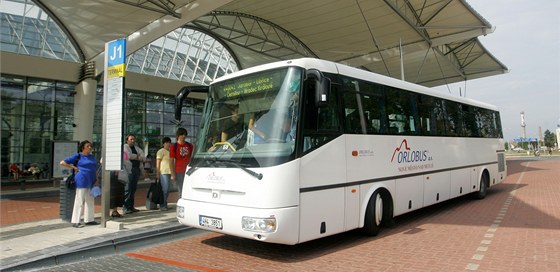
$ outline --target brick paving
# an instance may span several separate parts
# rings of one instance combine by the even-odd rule
[[[60,199],[57,195],[56,197],[46,197],[22,199],[4,199],[0,200],[0,227],[29,222],[54,219],[60,218]],[[135,203],[137,207],[141,207],[145,205],[147,188],[138,188],[138,189],[135,195]],[[101,201],[99,197],[95,201],[96,208],[95,209],[96,213],[101,213]],[[176,202],[177,196],[177,192],[171,192],[168,198],[170,202]]]
[[[466,197],[452,200],[396,218],[396,227],[385,230],[377,237],[363,237],[357,232],[350,232],[294,246],[275,245],[213,233],[209,233],[134,252],[137,259],[157,258],[163,259],[162,263],[171,262],[202,267],[201,271],[367,271],[560,271],[560,160],[508,160],[509,176],[505,182],[492,188],[485,200],[476,200]]]
[[[462,197],[397,217],[395,227],[383,230],[377,237],[365,237],[356,231],[341,234],[293,246],[263,243],[209,232],[203,232],[178,240],[118,255],[53,268],[47,271],[79,271],[88,268],[106,271],[122,271],[123,267],[135,271],[366,271],[552,271],[560,271],[560,159],[507,159],[509,177],[503,183],[491,188],[486,198],[482,200],[474,200],[468,197]],[[56,205],[53,200],[44,200],[35,202],[35,208]],[[29,205],[26,201],[18,201],[18,208],[22,209]],[[2,206],[2,219],[7,214]],[[126,266],[115,266],[115,261]],[[58,213],[58,206],[53,210]],[[6,200],[1,201],[3,207]]]

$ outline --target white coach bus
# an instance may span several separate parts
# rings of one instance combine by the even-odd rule
[[[496,107],[468,99],[446,95],[424,87],[332,62],[315,59],[305,58],[273,63],[247,69],[219,78],[210,85],[192,160],[186,173],[182,196],[177,205],[177,219],[184,225],[270,243],[295,244],[359,228],[369,235],[376,235],[382,227],[392,224],[393,217],[467,194],[483,199],[488,188],[503,181],[507,173],[499,112]]]

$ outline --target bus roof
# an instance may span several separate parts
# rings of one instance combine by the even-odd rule
[[[345,75],[350,77],[372,82],[401,89],[442,98],[453,101],[498,111],[496,106],[468,98],[459,97],[436,91],[434,89],[382,75],[372,72],[325,60],[313,58],[301,58],[290,60],[280,61],[252,67],[226,75],[215,80],[211,85],[226,80],[240,76],[250,74],[261,71],[284,67],[296,66],[306,69],[317,69],[323,72]]]

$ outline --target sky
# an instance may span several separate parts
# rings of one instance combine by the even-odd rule
[[[527,137],[539,138],[539,127],[541,127],[543,136],[546,130],[555,131],[560,121],[560,20],[558,14],[560,10],[560,0],[555,0],[466,0],[474,9],[495,28],[493,33],[479,37],[480,42],[488,51],[509,69],[508,73],[469,81],[450,85],[435,87],[459,96],[459,88],[464,92],[466,88],[466,97],[495,105],[500,109],[504,139],[508,141],[523,135],[520,112],[524,112]]]

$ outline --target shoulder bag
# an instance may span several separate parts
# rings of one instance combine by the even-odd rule
[[[65,183],[66,181],[66,185],[67,189],[71,189],[72,190],[76,189],[75,180],[75,172],[76,171],[72,170],[72,174],[67,177]],[[77,168],[77,165],[80,159],[80,155],[78,152],[78,157],[75,164],[74,164]]]

